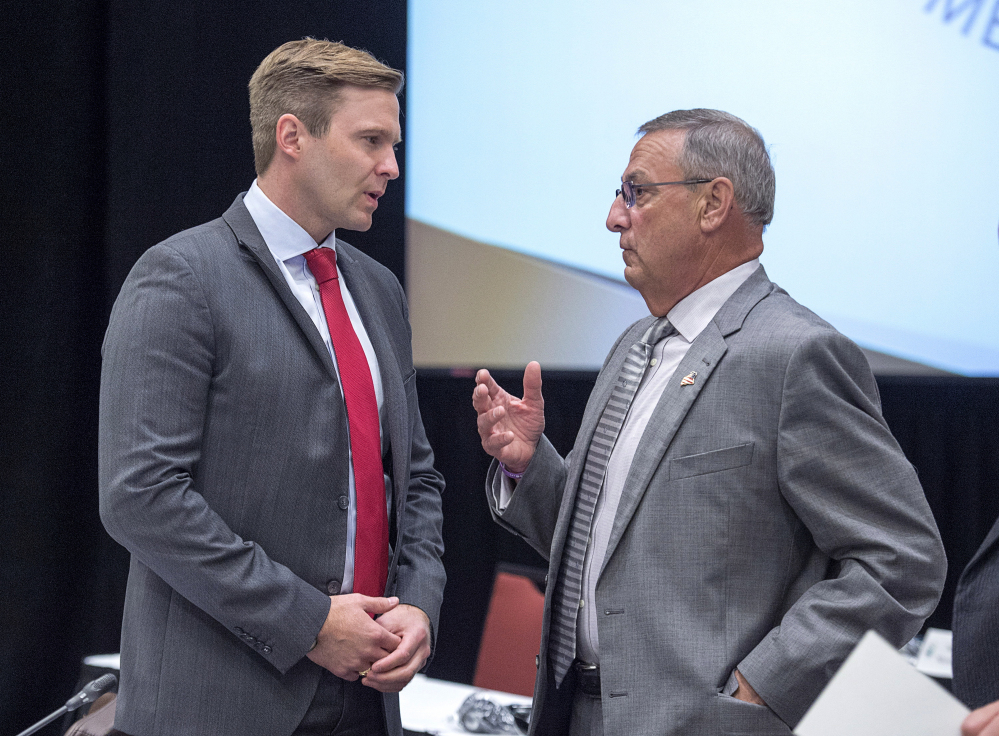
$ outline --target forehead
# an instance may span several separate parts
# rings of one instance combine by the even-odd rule
[[[400,129],[399,119],[400,109],[398,99],[395,94],[388,90],[377,88],[346,86],[340,90],[338,104],[331,118],[331,125],[349,131],[369,131],[387,133],[399,139]]]
[[[664,181],[679,172],[679,167],[676,163],[684,141],[685,131],[679,130],[664,130],[646,134],[636,144],[632,150],[628,166],[622,180]]]

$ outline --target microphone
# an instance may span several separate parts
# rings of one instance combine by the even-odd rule
[[[68,712],[74,711],[83,705],[93,702],[117,684],[117,678],[112,674],[108,673],[90,682],[78,693],[69,699],[64,706],[19,734],[16,736],[29,736]]]
[[[85,704],[92,703],[103,694],[117,684],[117,678],[112,674],[108,673],[88,683],[82,690],[67,701],[65,706],[67,712],[73,711]]]

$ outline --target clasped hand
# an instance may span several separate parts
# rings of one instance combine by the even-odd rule
[[[430,654],[430,624],[427,616],[420,608],[400,603],[397,597],[379,598],[355,594],[331,596],[329,613],[317,639],[317,645],[306,655],[313,661],[344,680],[357,681],[360,672],[369,671],[363,679],[365,685],[386,693],[400,691],[423,666]],[[379,617],[372,620],[371,613]]]

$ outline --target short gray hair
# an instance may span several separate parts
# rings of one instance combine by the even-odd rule
[[[663,130],[686,130],[683,147],[677,163],[687,179],[726,177],[733,182],[735,200],[745,215],[753,222],[765,228],[772,221],[775,195],[775,175],[768,151],[760,133],[738,117],[722,111],[707,109],[694,109],[669,112],[642,125],[637,132],[642,135]]]

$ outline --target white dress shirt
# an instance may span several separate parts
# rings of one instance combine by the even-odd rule
[[[693,292],[679,302],[668,312],[667,317],[678,332],[656,343],[650,361],[609,458],[602,488],[597,501],[584,563],[579,617],[577,621],[577,658],[595,664],[599,664],[599,649],[595,600],[595,587],[604,559],[614,520],[628,474],[640,441],[667,384],[695,339],[712,320],[720,308],[760,265],[759,259],[754,259],[731,270]],[[496,507],[502,512],[508,504],[514,490],[513,482],[504,476],[501,480]]]
[[[254,182],[244,197],[243,202],[292,292],[318,329],[336,366],[337,362],[316,280],[308,267],[304,253],[317,247],[317,243],[305,230],[272,202]],[[384,451],[384,434],[381,429],[385,421],[384,395],[378,362],[372,345],[340,269],[337,264],[338,281],[348,315],[368,362],[379,412],[379,429]],[[352,593],[354,561],[354,546],[356,534],[356,495],[352,459],[349,458],[349,491],[348,527],[345,564],[341,593]],[[335,233],[331,233],[318,247],[335,248]],[[387,508],[391,508],[390,501],[390,484],[386,478]]]

